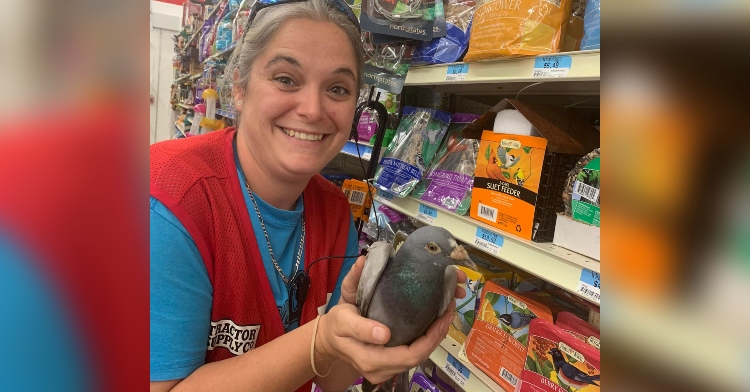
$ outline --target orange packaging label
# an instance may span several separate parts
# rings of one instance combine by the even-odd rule
[[[535,55],[558,52],[571,10],[572,0],[479,0],[473,18],[468,52],[465,57],[465,61],[473,61],[491,59],[502,57],[524,55]]]
[[[531,239],[537,194],[539,188],[542,166],[547,145],[547,140],[540,137],[500,134],[484,130],[480,144],[475,173],[470,212],[471,217],[524,238]]]
[[[375,188],[371,186],[368,193],[368,184],[362,181],[353,179],[349,179],[344,181],[342,189],[348,199],[354,220],[359,220],[368,221],[372,201],[371,196],[375,194]]]
[[[468,360],[479,368],[499,384],[507,391],[514,390],[519,381],[526,359],[529,325],[532,320],[539,318],[552,322],[552,315],[549,309],[514,292],[490,281],[485,284],[477,318],[465,343],[466,353]]]

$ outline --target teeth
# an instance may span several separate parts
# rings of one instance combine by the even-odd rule
[[[315,141],[322,140],[323,135],[308,134],[288,129],[284,128],[281,128],[283,132],[292,137],[295,138],[302,140],[306,140]]]

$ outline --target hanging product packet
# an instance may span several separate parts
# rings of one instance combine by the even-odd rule
[[[506,391],[513,391],[517,385],[526,360],[529,332],[529,324],[536,319],[542,319],[552,322],[552,315],[549,309],[489,280],[484,286],[482,292],[482,300],[473,326],[464,345],[467,357],[469,361],[489,376]]]
[[[471,193],[476,165],[476,159],[479,146],[479,140],[473,139],[464,139],[461,133],[465,126],[481,116],[471,114],[455,113],[453,117],[446,136],[441,144],[434,158],[433,163],[421,182],[415,188],[413,196],[461,215],[466,214],[469,210],[471,202]]]
[[[529,344],[519,386],[515,390],[521,392],[595,392],[600,391],[600,351],[575,337],[562,329],[543,319],[536,319],[531,321],[529,332]]]
[[[587,50],[600,49],[600,0],[589,0],[585,7],[584,26],[584,33],[581,45],[581,50]]]
[[[362,0],[361,6],[360,21],[362,30],[382,34],[426,41],[431,40],[433,36],[434,12],[434,0]]]
[[[446,25],[446,33],[442,37],[434,39],[430,41],[421,43],[416,46],[413,58],[413,64],[429,64],[452,63],[460,60],[469,45],[469,31],[471,22],[476,4],[475,0],[445,0],[444,10]]]
[[[395,43],[378,45],[373,43],[372,33],[363,30],[362,38],[365,55],[364,73],[363,78],[366,84],[397,94],[401,93],[406,76],[412,61],[413,49],[413,44],[409,43]]]
[[[442,37],[446,35],[446,24],[444,6],[444,0],[435,0],[434,7],[433,35],[433,39]]]
[[[557,317],[555,324],[558,327],[568,332],[580,340],[590,345],[600,351],[600,331],[572,313],[568,312],[560,312]]]
[[[373,204],[368,221],[364,225],[362,231],[375,241],[385,241],[392,243],[398,230],[409,234],[417,228],[411,220],[405,215],[399,212],[379,203],[376,200]]]
[[[444,137],[451,119],[451,113],[436,110],[411,107],[405,107],[399,127],[394,138],[389,145],[381,161],[376,173],[374,183],[378,188],[401,197],[407,196],[422,178],[427,168],[432,161],[438,147]]]
[[[584,17],[587,0],[572,0],[572,4],[571,11],[565,31],[565,35],[560,50],[562,52],[579,51],[581,47],[581,43],[584,33]]]
[[[572,0],[479,0],[473,17],[470,38],[469,48],[464,60],[468,62],[514,56],[547,54],[558,52],[561,45],[571,8]]]

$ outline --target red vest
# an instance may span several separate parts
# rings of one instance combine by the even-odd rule
[[[208,343],[206,362],[226,359],[262,345],[284,334],[283,326],[259,251],[237,174],[233,150],[234,128],[229,128],[205,135],[183,139],[166,141],[152,145],[150,151],[150,193],[167,207],[183,224],[195,242],[205,264],[213,289],[211,320],[212,325]],[[342,191],[319,175],[314,175],[303,192],[306,226],[305,255],[304,266],[311,279],[311,286],[302,313],[301,325],[314,319],[324,308],[337,282],[343,260],[337,259],[319,261],[309,270],[309,264],[318,258],[345,254],[349,232],[350,216],[349,204]],[[311,391],[309,382],[299,390]]]

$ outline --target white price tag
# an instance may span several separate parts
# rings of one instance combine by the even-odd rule
[[[394,196],[391,194],[382,190],[378,190],[377,195],[382,198],[386,200],[392,201]]]
[[[565,55],[559,56],[540,56],[535,58],[534,68],[532,72],[532,78],[558,78],[567,76],[572,66],[572,57]]]
[[[504,241],[504,237],[490,230],[484,228],[478,227],[476,233],[473,244],[486,252],[496,256],[500,256],[500,251],[503,245]]]
[[[445,81],[461,81],[466,79],[468,72],[469,64],[454,64],[448,66],[447,72],[446,74]]]
[[[418,213],[417,218],[427,223],[428,224],[432,225],[437,217],[437,211],[435,208],[426,206],[422,204],[420,204]]]
[[[447,363],[443,369],[448,376],[462,387],[465,387],[470,377],[470,372],[463,364],[450,354],[448,354]]]
[[[576,291],[584,297],[600,305],[600,274],[584,268],[582,271],[579,283]]]

